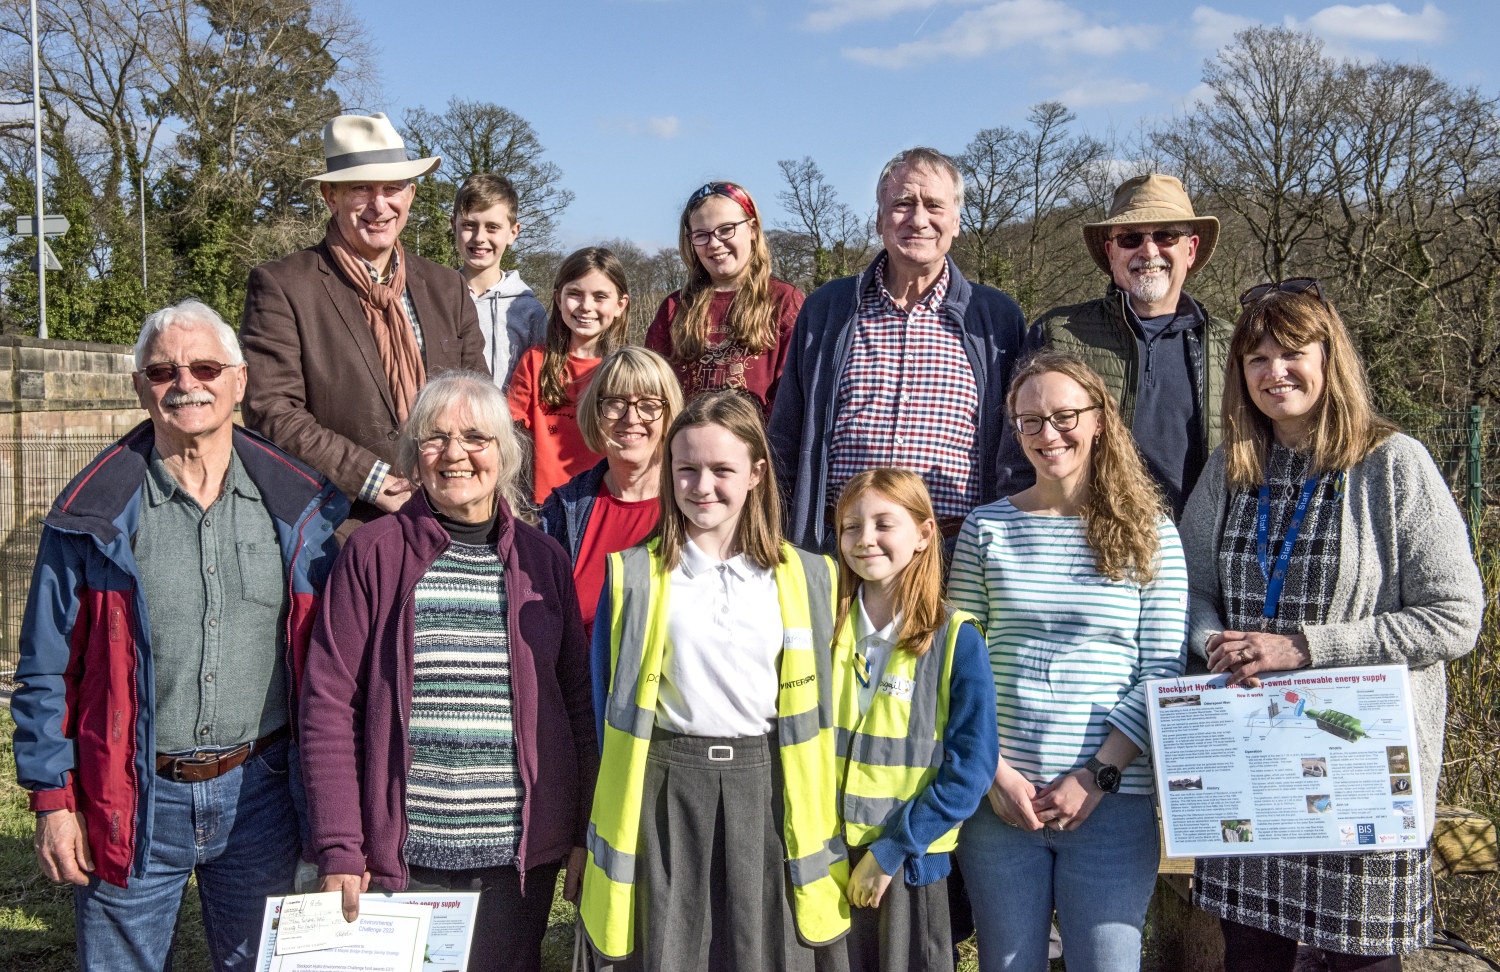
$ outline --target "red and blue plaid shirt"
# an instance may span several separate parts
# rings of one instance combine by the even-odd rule
[[[946,267],[928,295],[907,310],[900,309],[884,286],[884,260],[875,270],[875,287],[862,296],[846,365],[838,381],[835,418],[830,448],[827,505],[832,508],[844,484],[857,473],[874,467],[893,466],[916,471],[926,482],[939,517],[967,515],[979,494],[978,417],[979,395],[973,370],[965,351],[960,324],[942,313],[950,278]]]

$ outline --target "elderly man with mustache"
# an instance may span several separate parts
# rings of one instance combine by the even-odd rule
[[[1027,348],[1056,347],[1077,353],[1100,374],[1118,402],[1150,472],[1162,488],[1177,520],[1207,459],[1220,438],[1220,402],[1232,323],[1209,315],[1200,303],[1183,292],[1184,281],[1209,263],[1220,230],[1217,218],[1197,215],[1179,179],[1151,173],[1128,180],[1117,189],[1105,221],[1083,225],[1084,240],[1092,260],[1112,279],[1103,298],[1046,311],[1029,329]],[[1011,430],[1003,446],[1006,495],[1031,484],[1031,470]]]
[[[44,523],[22,628],[14,700],[16,772],[37,817],[34,845],[39,865],[49,880],[73,884],[79,968],[117,972],[167,967],[183,889],[196,872],[208,942],[216,970],[253,970],[266,896],[290,893],[301,848],[297,808],[302,802],[291,731],[296,685],[320,593],[338,549],[333,536],[349,505],[332,483],[253,433],[237,428],[231,418],[246,388],[246,366],[233,330],[205,304],[189,300],[146,318],[135,351],[134,386],[150,418],[101,453],[58,496]]]

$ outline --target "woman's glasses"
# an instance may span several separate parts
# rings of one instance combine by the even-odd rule
[[[1326,304],[1326,299],[1322,293],[1318,279],[1310,277],[1297,277],[1280,281],[1261,283],[1247,289],[1240,296],[1241,307],[1246,307],[1272,293],[1279,292],[1295,294],[1311,292],[1321,301]]]
[[[418,445],[419,450],[423,455],[436,456],[446,452],[450,441],[457,441],[466,453],[475,453],[484,450],[491,442],[495,441],[495,437],[475,430],[469,430],[455,435],[435,432],[419,440]]]
[[[1057,432],[1067,432],[1073,430],[1078,424],[1080,417],[1083,413],[1099,409],[1099,404],[1079,409],[1062,409],[1045,416],[1033,414],[1019,414],[1014,417],[1015,426],[1022,435],[1035,435],[1041,432],[1044,424],[1050,423]]]
[[[649,423],[659,419],[664,412],[665,400],[657,398],[640,398],[632,400],[619,397],[607,397],[598,399],[598,411],[602,418],[611,421],[615,421],[625,418],[629,410],[633,408],[641,421]]]
[[[709,244],[712,239],[727,242],[734,237],[738,226],[750,221],[749,217],[738,221],[722,224],[709,230],[691,232],[689,239],[693,246],[703,246]]]
[[[200,360],[184,365],[164,362],[153,364],[143,368],[141,372],[151,384],[163,384],[174,381],[179,371],[185,369],[189,371],[193,378],[201,382],[215,381],[226,368],[234,367],[234,365],[206,360]]]

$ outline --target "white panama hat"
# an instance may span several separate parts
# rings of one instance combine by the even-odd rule
[[[441,157],[409,160],[403,140],[383,112],[370,115],[341,115],[326,123],[322,136],[327,172],[308,178],[307,183],[321,182],[326,183],[378,181],[399,181],[416,178],[429,173],[440,165]]]

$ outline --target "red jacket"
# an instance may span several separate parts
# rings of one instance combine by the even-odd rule
[[[406,888],[409,874],[402,853],[407,831],[405,796],[411,753],[408,735],[414,674],[414,587],[451,541],[421,494],[393,514],[364,525],[352,534],[335,566],[309,651],[299,724],[315,861],[321,874],[371,874],[373,881],[393,890]],[[594,735],[588,653],[568,559],[555,541],[513,517],[502,500],[497,551],[501,559],[509,609],[508,628],[517,766],[523,788],[517,865],[521,870],[562,859],[573,847],[583,846],[598,761]]]
[[[45,520],[22,627],[16,691],[12,697],[18,782],[29,791],[33,811],[68,809],[83,813],[97,875],[120,887],[143,874],[149,851],[155,751],[155,687],[150,632],[140,622],[147,616],[132,547],[155,432],[147,420],[97,456],[59,495]],[[286,568],[290,602],[284,635],[292,690],[291,712],[321,588],[338,549],[333,534],[348,510],[347,501],[326,479],[253,433],[235,427],[233,447],[272,515]]]

